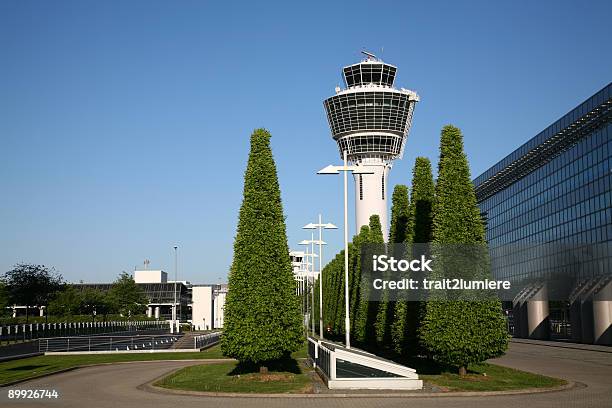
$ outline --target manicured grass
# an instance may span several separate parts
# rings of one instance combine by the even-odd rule
[[[310,391],[311,383],[307,368],[295,360],[306,357],[307,346],[293,353],[290,359],[271,367],[268,375],[261,376],[254,367],[242,367],[234,362],[230,362],[187,367],[160,381],[159,385],[164,387],[218,392],[301,393]],[[409,366],[415,368],[423,380],[449,391],[495,391],[534,388],[553,387],[565,384],[564,380],[543,376],[486,363],[471,365],[467,376],[461,377],[447,369],[420,360],[405,363]],[[0,363],[0,385],[17,380],[21,380],[80,366],[118,362],[137,361],[198,359],[215,359],[224,358],[218,345],[201,352],[177,353],[149,353],[129,354],[42,356]]]
[[[308,344],[309,343],[305,342],[300,349],[296,351],[291,354],[291,358],[295,359],[308,358]]]
[[[186,367],[164,378],[155,384],[165,388],[213,392],[262,393],[308,393],[312,391],[312,386],[307,367],[293,359],[289,359],[270,366],[268,374],[260,374],[256,367],[245,367],[236,362],[216,364],[209,364]]]
[[[479,364],[470,365],[467,376],[461,377],[457,374],[448,372],[442,372],[438,374],[432,374],[420,375],[421,379],[449,391],[496,391],[521,389],[554,387],[566,384],[565,380],[540,375],[504,367],[492,364],[483,363]]]
[[[117,362],[136,361],[167,360],[202,359],[210,359],[225,358],[221,352],[220,346],[217,345],[201,352],[157,353],[82,355],[42,356],[16,360],[0,363],[0,385],[5,383],[37,376],[79,366]]]

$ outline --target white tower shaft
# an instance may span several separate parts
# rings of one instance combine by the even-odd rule
[[[391,164],[381,159],[370,159],[366,162],[358,164],[365,167],[374,174],[354,174],[353,176],[355,183],[355,203],[356,225],[356,234],[359,233],[361,226],[369,225],[371,215],[379,215],[383,236],[386,242],[388,239],[388,225],[387,182]]]

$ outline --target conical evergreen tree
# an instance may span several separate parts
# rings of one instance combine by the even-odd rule
[[[251,137],[251,148],[245,176],[243,201],[240,210],[237,231],[234,246],[234,254],[229,276],[229,288],[225,306],[224,334],[222,338],[221,346],[224,354],[245,363],[264,364],[269,361],[281,358],[298,349],[303,343],[304,337],[300,313],[299,300],[294,291],[295,286],[289,254],[280,191],[275,164],[270,145],[270,135],[265,129],[256,129]]]
[[[363,244],[367,244],[369,237],[369,226],[362,226],[358,235],[353,238],[353,251],[350,257],[354,257],[353,266],[351,270],[350,283],[350,318],[352,323],[351,330],[351,335],[354,341],[358,341],[358,326],[356,323],[357,315],[362,299],[360,291],[361,285],[361,252]]]
[[[406,235],[406,242],[414,244],[425,244],[431,242],[432,228],[432,207],[435,193],[435,189],[430,160],[423,157],[417,157],[413,170],[411,197],[409,208],[409,217]],[[423,302],[401,300],[396,303],[395,315],[392,330],[393,346],[395,351],[403,355],[415,355],[420,353],[417,333],[423,313]]]
[[[406,240],[406,234],[408,230],[409,205],[408,192],[408,187],[400,184],[395,186],[392,197],[391,218],[391,223],[389,237],[389,244],[402,243]]]
[[[480,300],[476,301],[436,299],[427,302],[425,315],[420,332],[421,343],[434,358],[443,363],[457,367],[460,374],[465,374],[468,364],[485,360],[503,354],[507,347],[507,333],[499,300]],[[433,215],[433,240],[436,247],[440,248],[453,244],[471,244],[475,247],[481,246],[486,249],[485,232],[470,175],[468,162],[463,149],[463,138],[459,129],[452,126],[446,126],[442,129],[440,148],[440,156]],[[440,257],[442,270],[438,270],[438,266],[434,266],[434,271],[438,276],[447,277],[453,271],[445,270],[446,259]],[[480,271],[474,268],[479,274],[471,277],[481,279],[490,277],[490,269],[486,267]]]
[[[360,332],[364,335],[360,340],[363,342],[365,347],[373,347],[379,340],[379,334],[382,335],[383,330],[379,321],[378,323],[379,305],[383,302],[371,300],[371,287],[363,281],[360,290],[362,294],[357,321],[361,325]],[[369,226],[368,253],[377,254],[385,253],[385,244],[379,215],[371,215],[369,221]]]
[[[404,185],[396,185],[392,196],[391,221],[388,250],[396,259],[400,259],[403,255],[403,246],[394,244],[404,242],[406,238],[409,214],[409,209],[408,188]],[[389,347],[392,342],[392,326],[394,318],[395,308],[396,302],[389,299],[389,294],[388,290],[384,290],[378,308],[378,312],[376,328],[377,332],[377,341],[380,347]],[[386,277],[390,277],[388,272]]]
[[[435,194],[435,188],[430,160],[424,157],[417,157],[415,161],[410,208],[410,223],[409,241],[415,243],[429,243],[432,239],[432,225],[433,217],[432,210]]]

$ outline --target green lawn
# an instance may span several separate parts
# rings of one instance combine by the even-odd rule
[[[288,359],[269,368],[268,374],[260,374],[255,367],[245,367],[236,362],[216,364],[209,364],[186,367],[166,377],[155,384],[165,388],[212,392],[263,393],[308,393],[312,391],[312,384],[307,367],[293,359]]]
[[[306,341],[301,348],[291,354],[291,358],[295,359],[306,358],[308,357],[308,344]]]
[[[512,369],[492,364],[483,363],[479,364],[470,365],[467,376],[461,377],[457,374],[447,372],[443,372],[436,374],[421,374],[420,378],[432,384],[434,384],[448,391],[496,391],[521,389],[554,387],[566,384],[564,380]]]
[[[297,392],[309,392],[311,385],[307,368],[296,360],[306,357],[308,346],[304,345],[301,349],[293,353],[290,359],[271,367],[268,375],[260,375],[253,367],[243,367],[234,362],[187,367],[160,381],[159,386],[203,391],[276,393]],[[552,387],[566,384],[564,380],[543,376],[486,363],[471,365],[467,376],[461,377],[431,363],[420,360],[405,363],[416,369],[422,379],[447,391],[494,391],[533,388]],[[80,366],[117,362],[163,360],[200,359],[213,359],[224,358],[218,345],[201,352],[175,353],[153,353],[90,355],[42,356],[0,363],[0,385],[11,382]]]
[[[225,358],[221,353],[220,346],[217,345],[201,352],[156,353],[84,355],[41,356],[16,360],[0,363],[0,385],[5,383],[37,376],[79,366],[117,362],[136,361],[165,360],[200,359],[208,359]]]

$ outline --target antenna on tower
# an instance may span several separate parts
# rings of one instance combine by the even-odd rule
[[[365,55],[367,60],[372,60],[377,61],[378,59],[374,54],[364,50],[362,50],[361,53]]]
[[[150,263],[151,262],[147,259],[145,259],[144,262],[144,269],[147,270]]]

